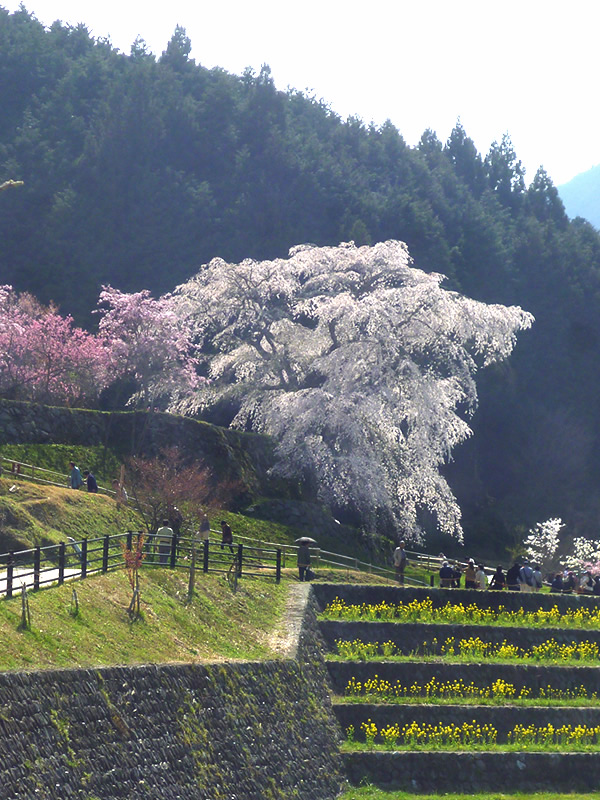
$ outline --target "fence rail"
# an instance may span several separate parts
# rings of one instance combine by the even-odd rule
[[[317,568],[323,563],[340,569],[359,571],[379,575],[388,579],[392,582],[396,582],[396,575],[395,570],[358,559],[358,558],[328,551],[315,546],[310,548],[311,558],[314,558]],[[287,559],[296,557],[298,546],[287,544],[277,544],[269,542],[259,542],[259,546],[278,547],[282,549],[282,566],[286,567]],[[407,553],[411,562],[424,566],[427,558],[432,559],[432,567],[435,562],[442,560],[435,557],[428,557],[424,553]],[[405,583],[417,586],[424,586],[429,584],[405,575]],[[250,541],[257,541],[238,535],[238,539]],[[423,559],[417,558],[422,555]]]

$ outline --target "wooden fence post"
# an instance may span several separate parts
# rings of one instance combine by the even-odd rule
[[[276,583],[279,584],[281,579],[281,572],[282,552],[280,548],[277,548],[276,553]]]
[[[176,566],[176,558],[178,541],[178,537],[177,533],[173,532],[171,544],[170,563],[170,567],[173,568]]]
[[[104,537],[103,542],[102,570],[103,573],[107,573],[108,569],[109,541],[109,536],[107,533]]]
[[[87,538],[84,538],[81,543],[81,578],[85,580],[87,573],[87,551],[88,543]]]
[[[6,580],[6,597],[8,598],[12,597],[13,584],[14,564],[14,552],[10,552],[8,555],[7,569]]]
[[[34,583],[33,587],[34,591],[39,590],[40,586],[40,578],[41,556],[41,550],[40,546],[37,546],[34,551]]]
[[[203,573],[207,573],[209,569],[209,540],[205,539],[203,542]]]
[[[241,577],[242,573],[243,548],[243,544],[239,542],[238,547],[237,555],[238,563],[238,578]]]
[[[58,584],[61,585],[64,583],[65,563],[66,547],[65,542],[61,542],[59,546],[59,554],[58,577]]]

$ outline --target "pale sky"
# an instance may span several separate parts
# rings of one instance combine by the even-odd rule
[[[458,117],[483,156],[492,142],[509,132],[529,182],[542,164],[557,186],[600,162],[600,107],[598,103],[600,0],[369,0],[293,0],[170,0],[151,3],[146,0],[26,0],[25,7],[46,25],[57,19],[73,25],[83,22],[95,38],[109,38],[112,44],[126,54],[138,34],[158,56],[164,50],[177,24],[187,29],[196,62],[210,68],[217,66],[238,75],[248,66],[258,71],[263,63],[270,64],[276,87],[311,91],[344,118],[354,115],[379,125],[389,118],[410,145],[415,145],[428,127],[445,143]],[[18,8],[18,0],[0,0],[0,5],[12,12]]]

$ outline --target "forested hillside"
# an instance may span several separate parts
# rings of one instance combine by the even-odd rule
[[[230,260],[283,257],[291,246],[307,241],[326,246],[353,239],[358,245],[390,239],[405,240],[418,268],[448,275],[447,286],[489,303],[518,304],[537,317],[533,329],[521,338],[511,359],[480,376],[480,408],[473,422],[475,437],[457,452],[447,474],[463,508],[467,544],[484,537],[497,552],[536,521],[560,515],[570,532],[595,537],[600,514],[597,455],[600,427],[598,355],[600,344],[600,237],[593,227],[580,219],[569,221],[555,187],[541,169],[527,188],[520,162],[507,135],[482,156],[459,123],[445,144],[427,130],[416,148],[408,147],[395,126],[370,127],[357,119],[341,120],[321,101],[297,91],[277,92],[268,68],[238,76],[194,64],[184,29],[177,29],[161,58],[154,58],[138,40],[128,56],[90,38],[85,28],[43,27],[24,10],[12,14],[0,9],[0,180],[24,180],[24,186],[0,193],[0,282],[33,292],[42,302],[54,301],[88,327],[102,283],[127,291],[149,288],[156,294],[170,290],[215,256]]]

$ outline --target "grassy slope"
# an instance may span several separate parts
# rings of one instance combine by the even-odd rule
[[[71,460],[78,464],[81,470],[88,469],[95,475],[99,484],[105,487],[111,488],[113,478],[118,478],[120,473],[120,462],[118,457],[111,449],[100,446],[87,446],[28,444],[5,444],[0,446],[0,456],[34,466],[64,474],[65,482],[70,471],[69,464]]]
[[[223,576],[197,574],[196,591],[191,603],[187,604],[187,572],[147,568],[141,572],[142,619],[131,622],[126,611],[132,594],[124,570],[28,594],[32,629],[20,632],[21,606],[20,597],[0,601],[0,669],[68,667],[226,659],[257,659],[275,656],[269,644],[271,635],[281,621],[290,583],[277,586],[273,580],[243,580],[234,595]],[[79,606],[79,616],[71,616],[72,590],[76,590]]]
[[[82,490],[76,491],[66,488],[51,486],[42,486],[23,480],[16,482],[11,478],[0,478],[0,552],[6,552],[11,549],[23,549],[64,541],[68,535],[78,539],[103,535],[107,533],[113,535],[129,529],[137,529],[139,522],[131,509],[117,509],[115,503],[109,496],[91,495]],[[10,492],[11,486],[16,486],[16,491]]]

